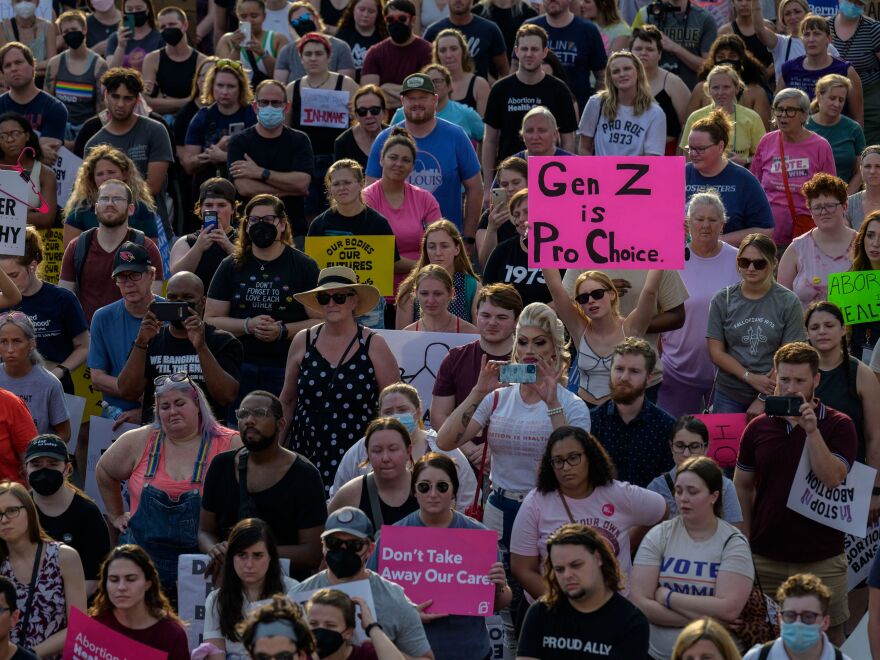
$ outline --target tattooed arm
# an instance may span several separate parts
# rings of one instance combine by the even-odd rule
[[[488,362],[485,354],[482,359],[480,375],[476,384],[468,396],[445,420],[438,432],[437,439],[437,444],[440,449],[447,451],[459,447],[477,435],[482,428],[482,424],[473,419],[475,412],[485,397],[501,385],[498,380],[499,363]]]

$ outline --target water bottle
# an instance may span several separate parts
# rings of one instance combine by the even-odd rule
[[[118,419],[120,415],[124,412],[121,408],[112,405],[107,402],[102,400],[100,403],[102,410],[102,417],[114,420]]]

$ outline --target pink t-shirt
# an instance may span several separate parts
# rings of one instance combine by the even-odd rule
[[[768,197],[775,223],[773,238],[777,245],[786,245],[791,242],[792,236],[793,220],[783,182],[780,151],[780,131],[766,133],[759,142],[750,170],[760,182]],[[802,185],[816,174],[822,171],[836,176],[836,168],[831,148],[826,139],[814,133],[801,143],[785,143],[786,169],[791,194],[796,213],[801,214],[809,214],[806,201],[801,192]]]

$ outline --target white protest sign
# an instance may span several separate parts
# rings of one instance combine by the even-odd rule
[[[115,439],[125,432],[138,426],[134,424],[124,423],[115,432],[113,428],[114,420],[96,416],[92,416],[90,420],[89,435],[89,444],[87,458],[87,466],[85,478],[85,491],[95,502],[103,513],[106,514],[106,510],[96,482],[95,473],[97,463],[101,456]]]
[[[348,109],[349,97],[349,92],[332,90],[316,89],[301,86],[301,103],[300,122],[302,126],[324,127],[346,129],[349,125],[349,113]]]
[[[876,470],[866,465],[856,462],[842,484],[835,488],[827,488],[809,466],[808,447],[805,445],[790,491],[787,503],[788,508],[812,520],[824,525],[861,538],[865,537],[866,533],[869,506]]]
[[[426,412],[430,409],[434,382],[441,363],[451,348],[457,347],[477,340],[478,336],[473,334],[419,332],[396,330],[379,330],[378,332],[385,340],[398,363],[401,373],[401,381],[410,384],[418,390],[422,403],[422,410]]]
[[[0,254],[7,255],[23,255],[25,248],[25,231],[28,207],[27,203],[31,189],[31,184],[24,181],[19,173],[13,170],[0,170]]]
[[[381,623],[380,614],[376,611],[370,586],[369,580],[365,579],[351,582],[339,583],[331,586],[330,588],[346,593],[351,597],[358,597],[364,600],[372,613],[374,619]],[[293,601],[303,605],[320,589],[313,589],[315,590],[293,592],[288,595]],[[360,642],[366,641],[367,637],[364,633],[358,617],[355,633],[355,641]]]
[[[71,455],[75,453],[75,450],[78,443],[78,436],[81,426],[86,403],[85,398],[78,396],[65,393],[64,398],[66,408],[70,417],[71,436],[68,445],[68,451]]]
[[[848,562],[848,572],[847,577],[848,591],[852,590],[861,582],[868,577],[880,544],[880,523],[875,523],[868,528],[866,536],[862,538],[847,534],[844,540],[844,549]]]
[[[485,617],[485,622],[489,637],[490,642],[491,660],[513,660],[512,656],[505,643],[505,632],[503,620],[500,615],[492,615]]]
[[[82,167],[83,160],[78,157],[65,147],[61,147],[58,152],[58,159],[53,167],[56,177],[57,183],[57,187],[56,191],[58,206],[63,208],[72,193],[78,170]]]

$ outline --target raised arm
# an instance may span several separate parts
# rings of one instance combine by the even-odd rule
[[[576,307],[577,303],[570,298],[558,269],[554,268],[543,268],[542,273],[547,287],[550,293],[558,316],[573,339],[577,343],[586,330],[587,323]]]
[[[482,356],[480,374],[477,382],[467,397],[449,416],[438,431],[437,440],[437,446],[446,451],[456,448],[475,437],[482,428],[482,424],[473,419],[474,414],[482,401],[486,396],[500,386],[498,378],[499,364],[487,361],[487,355]]]

